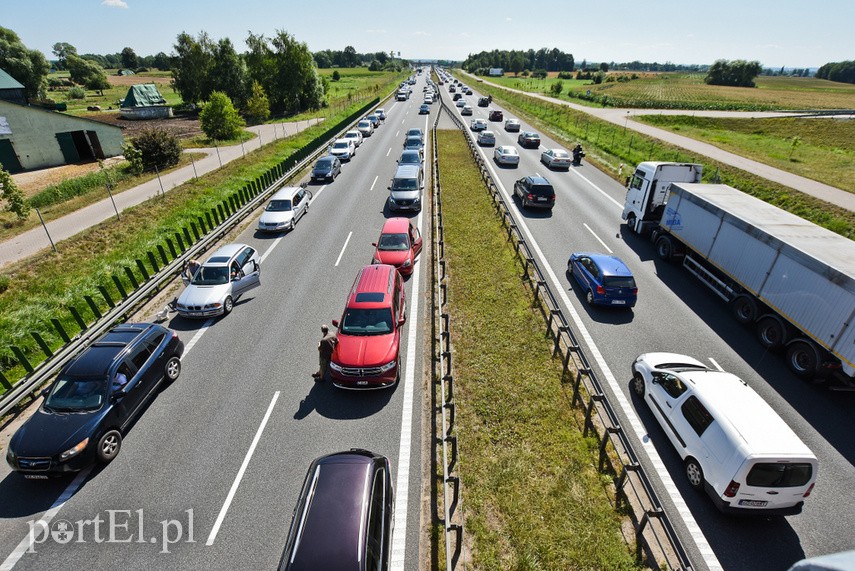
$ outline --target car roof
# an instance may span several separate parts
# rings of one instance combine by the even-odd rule
[[[602,271],[604,276],[617,276],[632,277],[633,274],[622,260],[616,256],[605,254],[590,252],[580,252],[573,254],[578,257],[585,256],[593,260]]]
[[[419,173],[420,167],[419,165],[411,164],[402,164],[397,167],[394,178],[417,178]]]
[[[421,154],[419,150],[411,149],[405,149],[402,153],[401,155],[402,159],[405,155],[408,156],[418,156],[420,160],[421,158]]]
[[[394,234],[407,233],[410,225],[410,219],[403,217],[394,217],[386,220],[381,231],[381,234]]]
[[[327,155],[318,159],[317,163],[329,163],[338,160],[338,158],[333,155]]]
[[[295,193],[301,189],[301,187],[295,187],[284,187],[271,196],[271,200],[280,200],[291,199]],[[323,157],[318,161],[325,159],[333,159],[336,157],[328,156]]]
[[[149,323],[135,323],[131,324],[122,324],[113,328],[97,340],[90,346],[71,361],[63,370],[63,375],[78,377],[104,377],[114,363],[117,356],[123,352],[127,346],[151,329],[165,329],[158,325]]]
[[[247,245],[242,243],[231,243],[223,246],[215,251],[208,259],[205,263],[205,265],[217,258],[225,258],[230,259],[247,247]],[[227,262],[223,261],[224,262],[214,262],[214,265],[223,265]]]
[[[551,185],[546,178],[539,176],[531,175],[526,177],[532,185]]]
[[[383,264],[373,264],[362,268],[356,278],[348,299],[347,307],[371,309],[390,307],[394,280],[396,270],[394,266]],[[371,293],[382,295],[381,299],[370,298],[366,300],[364,294]]]

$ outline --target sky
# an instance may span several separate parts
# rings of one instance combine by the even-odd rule
[[[710,64],[718,59],[758,60],[764,67],[814,68],[828,62],[855,59],[855,0],[719,0],[700,2],[693,0],[601,0],[597,1],[463,0],[207,0],[0,0],[0,26],[14,30],[28,48],[42,51],[51,60],[53,44],[64,41],[76,46],[78,53],[114,54],[129,46],[140,56],[172,52],[176,37],[183,31],[195,36],[204,30],[214,40],[229,37],[239,52],[245,51],[248,32],[270,36],[283,29],[315,51],[326,49],[341,50],[351,44],[359,53],[395,51],[407,59],[465,59],[468,54],[487,50],[556,48],[572,54],[577,62],[618,62],[634,61],[685,64]]]

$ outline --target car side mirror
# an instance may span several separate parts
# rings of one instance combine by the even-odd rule
[[[182,281],[185,286],[189,285],[191,279],[186,276],[182,276]]]
[[[391,191],[392,189],[391,185],[386,187],[388,188],[387,189]]]
[[[50,393],[51,385],[49,385],[49,386],[40,391],[39,396],[42,397],[47,397],[49,394]]]
[[[398,327],[399,327],[403,326],[406,322],[406,317],[403,317],[398,320]]]
[[[337,320],[332,320],[331,323],[334,327],[339,328],[339,321]]]
[[[373,247],[377,247],[377,243],[374,243],[373,241],[372,245]]]

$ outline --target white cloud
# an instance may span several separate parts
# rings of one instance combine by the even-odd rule
[[[102,5],[110,7],[124,8],[127,9],[128,7],[127,3],[123,0],[103,0]]]
[[[416,31],[413,35],[418,36],[422,36],[426,37],[431,35],[427,32],[423,31]]]

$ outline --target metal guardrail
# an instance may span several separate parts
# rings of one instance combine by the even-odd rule
[[[640,462],[632,444],[605,393],[600,382],[562,308],[549,285],[541,268],[515,220],[511,210],[498,188],[471,137],[467,133],[466,138],[473,157],[490,192],[495,207],[524,266],[524,274],[537,299],[541,302],[548,333],[553,339],[553,355],[561,355],[563,367],[563,379],[572,386],[571,407],[581,406],[585,411],[583,434],[594,433],[599,437],[598,470],[612,474],[616,493],[615,502],[616,507],[626,504],[632,511],[636,543],[636,556],[653,567],[690,571],[693,567],[689,557]],[[441,92],[440,100],[442,107],[464,133],[468,132],[464,123],[447,105]]]
[[[463,549],[463,523],[457,512],[460,498],[460,477],[454,473],[457,466],[457,439],[453,433],[455,416],[454,385],[452,366],[452,350],[450,332],[450,316],[448,310],[446,261],[444,254],[444,230],[436,132],[442,111],[442,107],[434,123],[432,131],[432,159],[433,201],[432,206],[433,234],[433,274],[434,316],[436,336],[434,340],[434,356],[436,381],[439,389],[440,433],[434,441],[441,446],[442,468],[443,523],[445,542],[445,570],[451,571],[455,568]]]
[[[76,355],[116,323],[124,320],[183,269],[185,261],[200,255],[248,216],[265,200],[326,150],[326,143],[352,127],[367,110],[378,105],[382,99],[376,98],[341,122],[351,121],[334,133],[328,132],[317,139],[318,142],[308,155],[286,170],[282,167],[294,158],[302,149],[286,158],[278,165],[231,196],[212,213],[218,225],[211,224],[211,216],[207,217],[210,230],[199,238],[195,243],[185,249],[181,234],[176,232],[176,240],[179,244],[181,253],[177,253],[172,241],[167,237],[168,249],[173,255],[172,262],[167,262],[166,248],[158,247],[164,267],[157,264],[155,257],[149,252],[151,262],[156,271],[150,278],[141,263],[137,261],[144,278],[144,282],[127,296],[117,277],[112,276],[122,297],[122,302],[114,303],[104,288],[100,288],[111,310],[102,315],[89,296],[87,301],[97,317],[94,323],[86,327],[77,311],[72,311],[81,327],[81,332],[55,352],[49,351],[46,344],[39,343],[48,355],[47,359],[36,367],[29,367],[28,361],[20,350],[16,351],[19,360],[26,362],[31,372],[0,397],[0,420],[28,396],[33,396],[40,386],[54,375]],[[192,243],[191,233],[185,228],[183,238]],[[55,319],[54,324],[63,336],[68,337]],[[198,236],[198,229],[193,225],[193,236]],[[204,230],[204,218],[198,221]],[[129,268],[125,268],[130,278],[132,274]],[[136,280],[132,277],[131,282],[136,286]],[[41,337],[34,333],[38,341]]]

